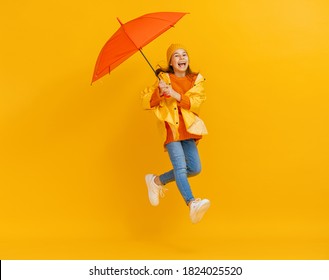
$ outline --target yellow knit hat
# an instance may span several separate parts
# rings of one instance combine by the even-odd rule
[[[168,49],[167,52],[167,62],[169,65],[172,56],[175,51],[179,49],[184,49],[187,53],[187,49],[181,44],[171,44]]]

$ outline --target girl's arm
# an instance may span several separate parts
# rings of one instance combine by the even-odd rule
[[[205,80],[201,74],[199,74],[197,78],[193,87],[187,92],[183,95],[180,95],[182,94],[176,92],[171,86],[168,86],[168,91],[166,94],[174,98],[179,102],[179,106],[184,109],[189,110],[196,114],[199,114],[199,110],[202,103],[206,100],[206,96],[204,90],[204,82]]]
[[[154,85],[143,90],[141,97],[142,101],[142,107],[145,109],[151,109],[155,107],[160,105],[161,100],[163,100],[163,93],[160,91],[159,86],[159,81],[157,80]]]
[[[181,94],[177,93],[169,84],[166,89],[164,91],[165,95],[169,96],[167,97],[172,97],[178,101],[179,103],[182,99],[182,98]]]
[[[151,97],[150,102],[150,107],[152,108],[156,106],[160,105],[161,100],[163,100],[163,94],[159,88],[158,86],[154,91],[154,92]]]

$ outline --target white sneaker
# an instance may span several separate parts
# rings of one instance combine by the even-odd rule
[[[196,223],[200,222],[200,221],[210,206],[210,201],[207,199],[202,199],[202,200],[199,198],[191,202],[190,207],[190,216],[191,222],[195,224]]]
[[[149,202],[150,200],[151,205],[156,206],[159,204],[159,196],[164,197],[164,191],[168,189],[165,188],[161,185],[157,185],[154,181],[154,180],[156,176],[152,174],[147,174],[145,177],[146,185],[147,183]]]

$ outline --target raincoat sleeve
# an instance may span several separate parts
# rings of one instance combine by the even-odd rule
[[[154,92],[151,97],[150,104],[151,108],[155,107],[156,106],[160,105],[161,100],[165,99],[164,98],[163,95],[161,98],[160,93],[160,91],[158,87],[154,90]]]
[[[179,104],[181,107],[182,108],[189,110],[190,110],[191,104],[190,102],[190,98],[189,97],[185,95],[181,95],[181,102],[180,100]]]
[[[152,86],[145,88],[141,95],[143,109],[147,109],[145,110],[152,109],[156,106],[160,104],[160,101],[164,98],[160,97],[158,87],[158,79]]]
[[[204,89],[204,83],[205,79],[199,73],[199,76],[196,81],[194,85],[185,95],[189,97],[190,105],[189,111],[190,111],[198,115],[202,104],[206,99],[206,97]]]

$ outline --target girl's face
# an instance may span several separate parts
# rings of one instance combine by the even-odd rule
[[[189,59],[187,53],[184,49],[177,49],[172,55],[170,64],[173,68],[176,75],[185,76],[186,71],[189,65]]]

